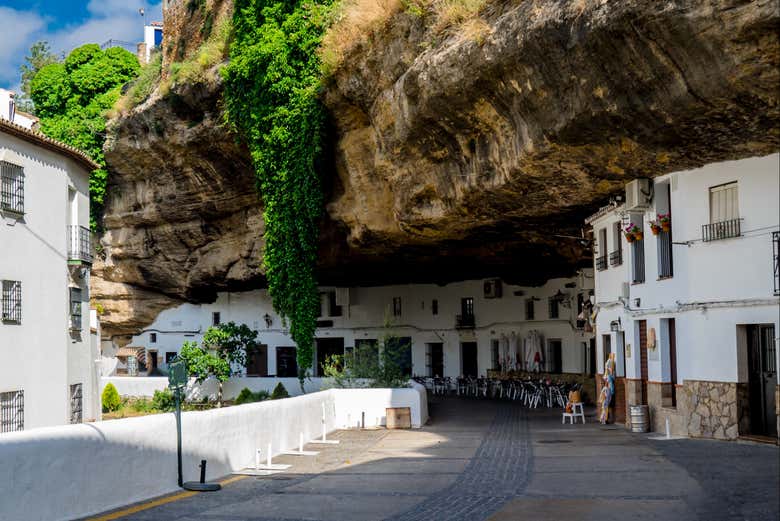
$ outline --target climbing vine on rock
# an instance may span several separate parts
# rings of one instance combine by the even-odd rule
[[[328,21],[332,0],[236,0],[233,22],[234,31],[229,63],[223,70],[227,119],[249,146],[264,206],[265,234],[264,264],[270,292],[276,311],[290,322],[290,333],[297,346],[297,357],[301,386],[312,363],[314,336],[320,305],[315,269],[318,240],[318,225],[323,209],[323,195],[317,168],[321,153],[325,112],[319,97],[321,86],[320,61],[317,52]]]

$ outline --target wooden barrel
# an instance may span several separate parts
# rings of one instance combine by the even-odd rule
[[[631,405],[630,409],[631,431],[638,433],[645,433],[649,431],[649,411],[647,405]]]

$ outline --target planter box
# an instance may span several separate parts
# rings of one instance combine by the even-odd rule
[[[401,407],[399,408],[386,408],[386,427],[389,429],[411,429],[411,409],[408,407]]]

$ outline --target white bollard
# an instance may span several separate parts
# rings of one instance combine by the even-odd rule
[[[670,422],[668,416],[665,420],[665,430],[666,438],[669,439],[671,438],[670,427]]]
[[[299,452],[302,453],[303,453],[304,442],[303,433],[304,432],[300,432],[299,437]]]
[[[261,449],[257,448],[256,450],[255,467],[256,470],[259,470],[261,465]]]
[[[268,444],[267,461],[267,466],[270,468],[272,465],[272,455],[271,457],[272,451],[272,447],[271,443]]]

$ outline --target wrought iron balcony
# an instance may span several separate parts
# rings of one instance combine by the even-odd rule
[[[475,326],[475,315],[456,315],[456,329],[473,329]]]
[[[617,266],[621,265],[623,261],[622,256],[622,250],[618,250],[611,252],[609,255],[609,262],[610,266]]]
[[[780,232],[773,232],[772,235],[773,246],[774,286],[774,295],[780,295]]]
[[[607,255],[603,255],[603,256],[596,257],[595,261],[596,269],[600,271],[606,270],[608,265],[607,262]]]
[[[716,222],[710,224],[702,225],[702,238],[703,242],[708,242],[741,236],[741,218],[724,221]]]
[[[91,251],[91,245],[90,230],[85,227],[71,224],[68,228],[68,263],[86,263],[91,264],[93,259]]]

